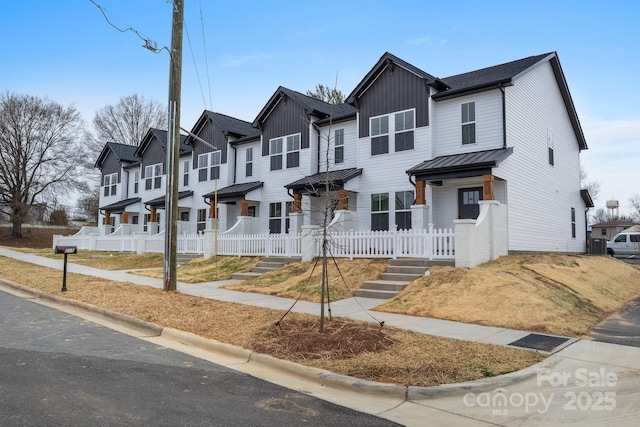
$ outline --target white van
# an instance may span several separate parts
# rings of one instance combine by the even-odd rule
[[[612,256],[627,255],[640,255],[640,232],[621,232],[614,236],[611,240],[607,242],[607,253]]]

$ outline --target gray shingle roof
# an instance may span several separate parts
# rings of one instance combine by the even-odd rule
[[[165,201],[166,195],[163,195],[163,196],[144,202],[144,205],[159,208],[164,208],[165,206]],[[193,195],[193,191],[181,191],[178,195],[178,200],[188,197]]]
[[[502,83],[509,83],[517,76],[544,59],[555,53],[546,53],[541,55],[533,56],[502,64],[469,72],[448,77],[442,79],[450,88],[433,96],[434,99],[440,99],[456,95],[461,93],[492,86]]]
[[[352,106],[345,103],[336,105],[317,99],[311,97],[287,88],[280,86],[265,105],[254,121],[253,125],[257,127],[284,95],[302,106],[307,112],[307,114],[312,114],[323,119],[330,117],[341,118],[355,116],[357,110]]]
[[[225,132],[229,134],[232,134],[238,137],[243,137],[260,136],[260,131],[252,125],[252,123],[219,113],[206,110],[205,115],[217,123],[220,128]]]
[[[506,148],[450,155],[436,157],[433,159],[425,161],[407,170],[407,174],[421,178],[421,180],[432,179],[445,179],[449,177],[476,176],[476,172],[482,173],[488,169],[495,167],[513,152],[513,148]]]
[[[108,212],[114,212],[123,211],[125,207],[138,202],[141,200],[139,196],[136,198],[130,198],[113,203],[99,208],[101,210]]]
[[[327,180],[328,181],[330,191],[338,190],[343,188],[345,183],[354,178],[362,174],[362,168],[350,168],[348,169],[338,170],[326,172],[322,172],[302,178],[284,186],[291,191],[292,189],[294,193],[300,193],[304,194],[313,193],[320,193],[324,192]]]
[[[227,202],[235,201],[243,199],[246,194],[250,192],[259,188],[263,187],[263,181],[256,181],[254,182],[243,183],[235,184],[231,185],[218,190],[218,201],[222,203]],[[215,191],[202,195],[206,199],[213,199],[215,196]]]
[[[112,142],[107,142],[103,148],[94,165],[94,167],[99,167],[104,161],[109,151],[112,152],[117,159],[122,162],[135,163],[139,162],[141,159],[136,155],[136,151],[138,147],[130,145]]]
[[[136,154],[141,157],[146,149],[147,146],[151,140],[151,136],[155,137],[159,142],[161,144],[162,148],[166,150],[167,146],[167,131],[154,128],[150,128],[140,145],[137,148]],[[180,137],[180,142],[179,155],[181,156],[192,152],[192,147],[186,144],[186,136],[181,134]]]

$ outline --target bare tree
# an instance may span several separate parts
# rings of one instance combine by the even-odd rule
[[[317,84],[314,92],[307,90],[306,95],[316,99],[318,99],[335,105],[344,103],[344,96],[340,90],[326,86],[321,84]]]
[[[114,142],[131,145],[138,145],[151,127],[162,129],[166,128],[167,118],[166,108],[160,103],[147,99],[136,94],[120,98],[119,103],[114,106],[108,105],[96,112],[93,123],[96,134],[96,140],[99,144],[97,151],[101,150],[106,142]]]
[[[22,239],[22,224],[33,205],[46,202],[52,195],[66,193],[78,184],[77,176],[80,172],[81,157],[85,155],[78,145],[78,138],[81,134],[82,121],[77,111],[72,107],[66,108],[52,101],[32,96],[6,93],[0,96],[0,210],[9,216],[12,223],[12,236]]]
[[[633,210],[630,215],[633,219],[634,222],[640,222],[640,194],[633,194],[629,200],[629,201],[633,207]]]
[[[589,193],[593,201],[595,201],[599,198],[601,183],[598,181],[586,181],[588,174],[585,169],[581,163],[580,168],[580,180],[582,189],[586,189]]]

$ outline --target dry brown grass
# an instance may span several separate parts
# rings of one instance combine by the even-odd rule
[[[376,308],[377,310],[487,325],[572,336],[579,336],[586,333],[611,313],[618,310],[640,294],[640,271],[632,266],[608,257],[537,254],[507,256],[472,269],[464,269],[448,267],[432,267],[429,275],[414,282],[399,295]]]
[[[288,298],[299,298],[306,301],[321,302],[321,284],[322,262],[312,262],[300,262],[289,264],[275,271],[266,273],[254,279],[234,284],[223,286],[227,289],[246,292],[252,292]],[[364,281],[377,279],[385,269],[388,261],[384,259],[356,259],[351,261],[344,258],[328,261],[328,271],[330,300],[339,300],[352,297],[352,292],[360,287]]]
[[[219,257],[207,259],[201,258],[191,260],[189,263],[180,266],[177,270],[177,280],[181,282],[190,283],[198,283],[230,279],[232,274],[238,272],[247,272],[257,265],[260,259],[259,257],[245,257],[217,256]],[[154,270],[136,271],[131,273],[155,278],[163,278],[163,269]]]
[[[191,332],[209,338],[273,355],[280,358],[363,379],[406,385],[426,386],[471,380],[518,370],[542,360],[542,356],[532,352],[455,340],[435,338],[407,331],[336,318],[327,321],[324,335],[316,331],[318,317],[309,315],[289,314],[281,324],[281,328],[274,325],[283,316],[281,311],[212,300],[146,287],[69,273],[67,279],[67,293],[60,294],[62,276],[60,271],[28,264],[4,257],[0,261],[0,277],[49,293],[92,304],[164,326]]]

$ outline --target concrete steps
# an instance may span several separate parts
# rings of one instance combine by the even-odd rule
[[[202,255],[198,254],[192,254],[186,253],[188,254],[183,254],[177,253],[176,256],[176,261],[178,265],[182,265],[186,264],[192,260],[198,258],[202,258]]]
[[[250,272],[234,273],[231,275],[232,279],[241,280],[250,280],[260,276],[265,273],[276,270],[287,264],[300,261],[301,259],[297,257],[266,257],[259,262],[256,267],[253,267]]]
[[[401,258],[390,260],[385,273],[382,273],[379,280],[365,281],[361,287],[353,294],[358,297],[370,298],[387,299],[392,298],[404,289],[408,284],[424,275],[431,265],[447,265],[454,266],[454,261],[431,261],[424,259]]]

